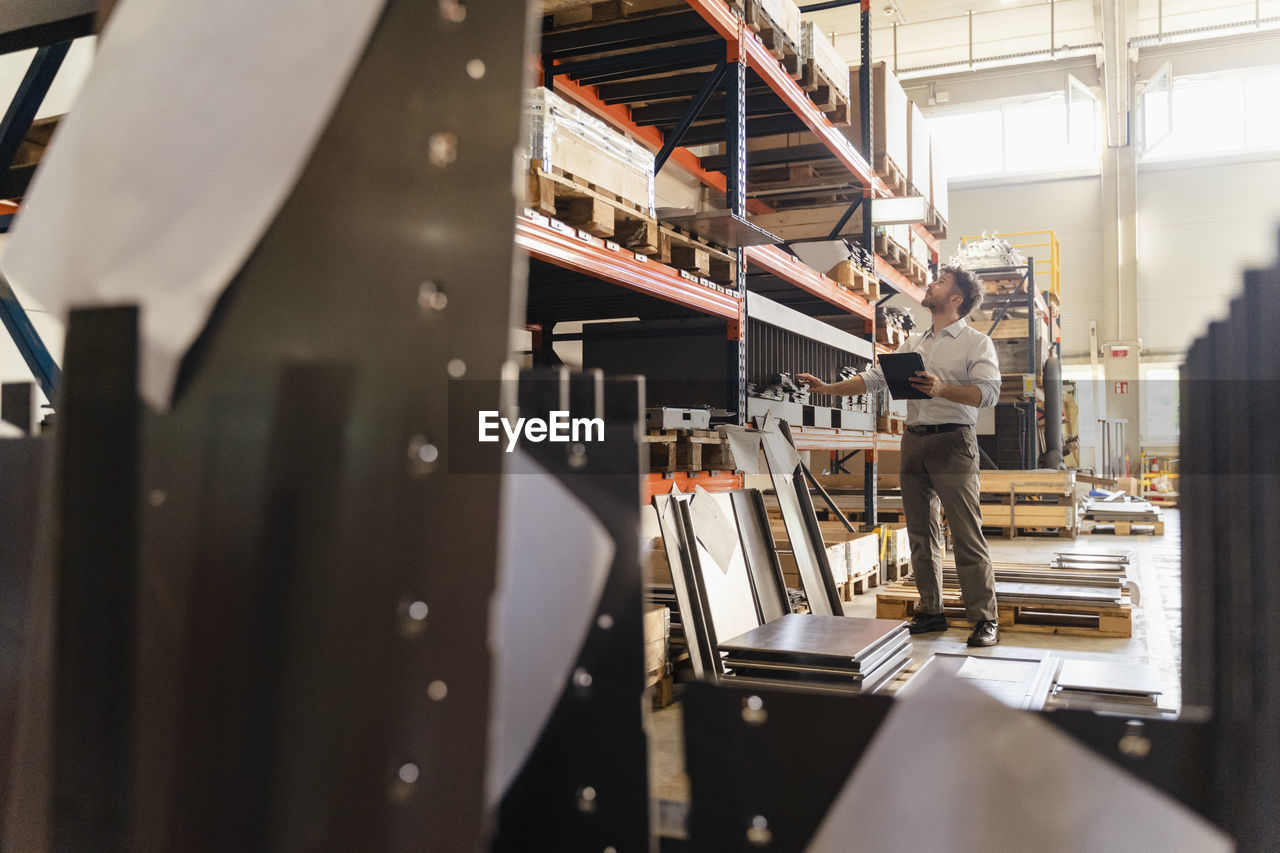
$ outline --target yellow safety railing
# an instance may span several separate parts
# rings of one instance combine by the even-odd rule
[[[976,240],[984,237],[1004,239],[1015,249],[1034,260],[1037,288],[1042,291],[1049,291],[1060,298],[1060,245],[1055,231],[1050,230],[1019,232],[997,233],[962,237],[962,241]],[[1048,280],[1048,288],[1044,284],[1046,275]],[[1048,250],[1046,259],[1044,249]]]

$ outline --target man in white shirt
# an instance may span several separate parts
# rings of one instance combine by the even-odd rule
[[[930,399],[908,401],[907,430],[901,445],[901,487],[920,606],[909,626],[912,634],[947,630],[941,595],[941,555],[943,542],[938,505],[945,509],[954,544],[955,560],[968,620],[976,625],[967,641],[970,646],[990,646],[999,642],[992,562],[982,529],[979,500],[978,451],[975,431],[978,408],[996,405],[1000,393],[1001,377],[994,346],[988,336],[968,326],[963,320],[982,297],[981,285],[964,270],[943,267],[920,304],[932,313],[932,328],[909,337],[898,352],[920,352],[926,369],[910,381]],[[797,381],[808,384],[811,393],[838,395],[873,393],[888,387],[879,365],[853,378],[828,385],[810,374],[797,373]]]

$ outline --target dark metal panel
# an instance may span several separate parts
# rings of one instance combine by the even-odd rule
[[[96,0],[6,0],[0,6],[0,54],[8,53],[70,40],[92,34],[97,10]]]
[[[0,838],[6,838],[5,825],[10,790],[19,784],[14,775],[19,701],[22,694],[22,664],[34,642],[30,616],[34,583],[38,495],[49,456],[49,439],[43,437],[0,440],[0,516],[5,522],[4,536],[0,536]]]
[[[127,850],[133,800],[134,626],[137,591],[139,421],[137,331],[138,312],[133,307],[73,310],[68,323],[66,358],[69,370],[60,401],[53,520],[59,536],[51,557],[56,589],[50,813],[51,838],[54,849]]]
[[[711,35],[713,31],[697,13],[686,10],[680,12],[584,26],[542,33],[541,52],[545,62],[566,57],[605,51],[613,51],[653,44],[674,42],[692,36]]]
[[[571,417],[594,417],[602,411],[605,424],[604,441],[588,443],[582,456],[562,444],[522,442],[520,447],[589,507],[615,544],[614,558],[592,624],[561,697],[521,771],[502,799],[492,850],[594,850],[643,851],[650,845],[646,742],[641,702],[644,691],[642,603],[643,588],[637,531],[641,504],[641,450],[638,437],[644,410],[644,381],[634,377],[601,380],[599,372],[525,371],[520,379],[521,417],[545,417],[555,409],[568,410]],[[533,551],[528,556],[554,567],[557,554]],[[552,671],[562,662],[546,661]]]
[[[137,849],[476,849],[485,839],[484,777],[489,706],[488,619],[497,553],[500,479],[454,472],[448,412],[456,406],[474,410],[500,408],[496,381],[506,360],[509,330],[523,315],[523,269],[513,264],[513,243],[493,224],[514,219],[511,152],[517,148],[532,24],[524,4],[470,0],[464,20],[451,5],[390,1],[325,131],[278,216],[226,293],[199,342],[186,358],[172,412],[147,419],[144,452],[143,587],[138,685],[140,739]],[[230,736],[247,731],[250,744],[269,744],[252,766],[266,769],[254,787],[232,788],[246,744]],[[250,619],[248,638],[231,619],[199,618],[213,596]],[[245,709],[266,708],[264,729],[246,729]],[[451,371],[468,379],[448,406]],[[272,635],[262,621],[274,603],[280,621]],[[486,63],[482,80],[467,75],[469,61]],[[262,647],[246,654],[244,644],[256,636]],[[285,417],[285,400],[296,402],[300,411]],[[243,808],[256,792],[264,805]]]
[[[698,850],[804,850],[891,707],[893,701],[887,697],[824,695],[779,689],[746,688],[695,683],[688,685],[682,702],[686,759],[692,803],[690,822],[691,847]],[[802,780],[803,785],[779,784],[779,780]]]

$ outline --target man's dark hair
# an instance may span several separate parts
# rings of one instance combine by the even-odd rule
[[[967,271],[956,267],[944,266],[939,269],[939,275],[951,274],[956,288],[962,296],[962,302],[959,309],[959,316],[963,318],[967,317],[982,297],[983,292],[982,287],[974,275]]]

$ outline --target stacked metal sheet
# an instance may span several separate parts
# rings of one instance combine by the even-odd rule
[[[895,620],[790,614],[723,642],[719,645],[727,676],[737,682],[753,679],[785,679],[812,685],[858,693],[876,692],[898,675],[909,662],[912,647],[905,623]]]
[[[1048,702],[1048,707],[1090,710],[1105,713],[1153,717],[1162,715],[1158,705],[1161,688],[1158,669],[1148,664],[1098,662],[1072,659],[1063,662]]]
[[[1097,522],[1107,522],[1154,523],[1161,520],[1160,511],[1148,501],[1135,498],[1119,501],[1096,499],[1085,500],[1084,517]]]
[[[964,241],[949,262],[953,266],[973,271],[1022,267],[1026,265],[1026,258],[1005,240],[984,235],[983,237]]]

